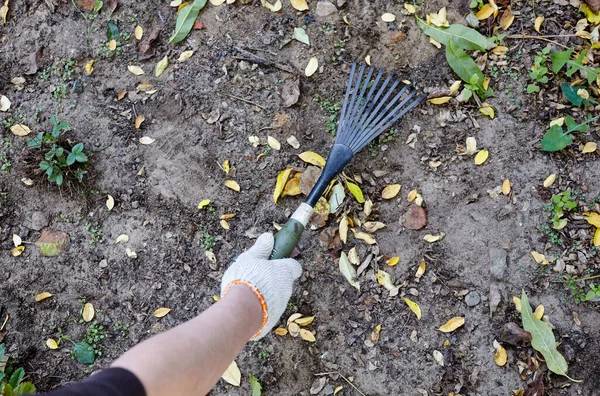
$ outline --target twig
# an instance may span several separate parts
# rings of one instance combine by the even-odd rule
[[[0,330],[1,332],[4,328],[9,318],[9,316],[7,313],[4,321],[2,325],[1,327],[0,325]]]
[[[366,395],[349,380],[342,374],[338,371],[331,371],[333,372],[316,373],[315,376],[321,376],[333,374],[337,374],[341,376],[345,381],[357,391],[360,395],[364,396]]]
[[[243,98],[238,97],[233,95],[227,94],[226,95],[234,99],[239,100],[246,103],[254,105],[262,109],[262,110],[266,110],[265,107],[262,106],[256,103]]]
[[[243,60],[265,66],[272,67],[279,69],[292,74],[295,74],[295,72],[290,66],[276,62],[270,61],[266,59],[260,57],[250,52],[238,47],[233,48],[242,54],[242,56],[235,56],[232,58],[239,60]]]
[[[511,35],[506,37],[506,38],[515,39],[535,39],[544,41],[552,43],[563,48],[571,48],[567,46],[552,40],[548,39],[548,37],[579,37],[576,35],[555,35],[541,36],[519,35]]]
[[[600,278],[600,275],[597,275],[593,276],[583,278],[573,279],[571,280],[577,282],[580,281],[585,281]]]

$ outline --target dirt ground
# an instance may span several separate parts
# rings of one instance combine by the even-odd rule
[[[1,120],[13,119],[28,125],[34,134],[18,138],[2,127],[3,152],[12,165],[0,174],[0,240],[1,244],[0,315],[9,317],[4,342],[15,363],[25,368],[29,379],[43,392],[77,381],[102,368],[139,341],[188,320],[214,303],[224,269],[264,231],[274,231],[273,222],[282,224],[303,198],[284,196],[276,206],[271,198],[278,173],[287,166],[306,167],[297,154],[310,150],[325,156],[334,138],[325,131],[329,114],[322,102],[341,103],[351,62],[371,56],[373,65],[393,71],[431,91],[446,89],[456,78],[439,50],[420,32],[413,17],[402,15],[403,3],[395,1],[337,1],[338,13],[324,17],[315,14],[316,1],[310,1],[311,11],[297,14],[285,0],[282,12],[271,13],[255,1],[245,5],[206,6],[199,18],[207,28],[193,31],[181,44],[167,45],[177,14],[169,2],[121,0],[110,20],[131,37],[120,39],[120,54],[106,58],[106,13],[94,17],[76,7],[77,1],[11,1],[8,23],[0,26],[0,93],[9,97],[13,105]],[[549,88],[546,96],[524,93],[534,54],[548,43],[537,40],[505,39],[511,60],[490,83],[498,95],[488,101],[497,112],[493,120],[481,115],[475,105],[435,106],[425,102],[397,123],[398,135],[373,155],[366,149],[345,169],[347,175],[362,175],[362,191],[373,200],[378,219],[388,226],[375,234],[381,255],[401,257],[395,268],[379,264],[424,311],[419,321],[400,297],[393,297],[376,282],[374,265],[361,276],[361,292],[348,285],[338,269],[339,248],[329,249],[322,241],[339,226],[332,215],[324,229],[305,232],[298,247],[304,272],[281,323],[294,312],[317,316],[312,326],[317,343],[271,334],[258,343],[249,343],[236,360],[243,375],[240,389],[220,381],[210,394],[250,394],[248,372],[261,380],[265,395],[307,395],[318,373],[339,372],[367,395],[506,395],[531,383],[521,380],[518,362],[535,355],[531,346],[507,346],[508,362],[503,368],[495,365],[493,343],[505,323],[522,321],[511,300],[525,289],[534,307],[542,303],[569,365],[569,372],[580,384],[546,373],[544,380],[547,395],[600,395],[600,377],[594,358],[600,355],[598,302],[575,303],[560,274],[535,264],[529,252],[546,250],[547,257],[564,255],[583,278],[600,267],[599,256],[590,254],[590,243],[568,248],[548,244],[548,237],[537,229],[549,219],[545,208],[552,194],[568,188],[585,193],[587,203],[600,196],[598,153],[584,156],[575,149],[552,155],[540,151],[540,137],[557,114],[559,88]],[[39,178],[29,187],[20,180],[29,175],[23,161],[30,136],[50,129],[50,117],[54,114],[71,125],[67,138],[84,144],[93,154],[86,184],[61,190]],[[46,348],[45,340],[63,334],[80,341],[89,325],[80,322],[83,301],[94,303],[97,321],[106,328],[102,354],[91,367],[73,360],[66,340],[57,351]],[[44,257],[30,244],[19,258],[11,256],[13,234],[34,242],[44,229],[62,230],[70,236],[70,250],[57,257]],[[406,194],[416,188],[422,194],[428,214],[428,226],[418,232],[404,228],[400,220],[408,205]],[[576,7],[543,3],[548,34],[558,34],[579,19]],[[133,32],[138,23],[146,32],[160,28],[153,57],[140,61]],[[450,23],[464,23],[468,2],[427,1],[420,6],[428,13],[447,5]],[[489,161],[480,166],[455,151],[470,135],[477,139],[478,147],[490,149]],[[512,1],[512,10],[520,13],[508,33],[532,32],[531,2]],[[359,394],[337,373],[326,375],[325,396],[341,385],[343,395]],[[284,108],[285,84],[298,84],[301,93],[297,104]],[[437,329],[453,316],[465,316],[465,326],[447,335]],[[381,188],[392,183],[402,183],[402,191],[394,200],[381,200]],[[29,55],[43,46],[37,73],[26,76]],[[311,40],[311,47],[290,39],[293,27],[304,27]],[[303,70],[312,55],[318,58],[322,69],[308,79]],[[52,71],[69,60],[77,62],[69,79]],[[154,65],[167,54],[171,64],[161,77],[154,77]],[[511,196],[489,194],[508,177],[512,185]],[[431,245],[423,240],[424,234],[444,232],[446,238]],[[220,226],[218,214],[236,213],[227,231]],[[506,265],[495,269],[490,256],[506,251]],[[270,128],[277,113],[289,115],[289,122],[279,128]],[[351,237],[344,251],[355,245],[363,258],[368,246]],[[267,149],[267,134],[283,143],[280,151]],[[581,140],[599,140],[598,126],[594,124]],[[235,179],[241,187],[239,194],[222,185],[225,179]],[[542,188],[543,179],[555,172],[558,181],[549,189]],[[413,276],[423,257],[428,265],[419,282]],[[135,89],[141,83],[151,83],[157,91],[150,95]],[[502,297],[497,310],[490,314],[490,293]],[[214,240],[215,265],[205,256],[205,247]],[[147,74],[134,77],[126,66],[139,64]],[[16,75],[27,78],[22,91],[9,82]],[[196,51],[184,64],[175,61],[183,50]],[[377,324],[382,326],[379,343],[373,344],[370,335]],[[159,306],[172,308],[162,320],[152,315]],[[196,209],[201,199],[211,199],[213,211]],[[399,19],[386,25],[379,16],[392,11]],[[465,304],[466,291],[481,298],[473,307]],[[37,303],[33,297],[44,290],[54,297]],[[445,367],[434,361],[433,350],[443,351]],[[417,132],[415,148],[404,143],[409,133]],[[87,76],[82,67],[94,58],[94,73]],[[134,118],[141,113],[146,118],[139,131],[134,126]],[[289,135],[298,137],[299,150],[285,143]],[[233,165],[229,176],[219,166],[226,158]],[[241,60],[250,53],[264,60],[258,64]],[[263,144],[254,148],[247,137],[257,135]],[[140,145],[141,135],[156,139],[152,145]],[[114,210],[104,205],[108,194],[115,198]],[[128,234],[129,242],[114,244],[120,234]],[[208,114],[220,113],[218,122],[208,123]],[[136,252],[137,259],[126,256],[126,247]],[[124,99],[116,100],[120,90],[128,91]],[[488,37],[492,32],[484,26],[479,30]],[[349,197],[346,206],[360,208]],[[560,38],[568,46],[574,38]]]

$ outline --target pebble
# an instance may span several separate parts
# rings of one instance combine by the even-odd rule
[[[317,21],[322,22],[330,22],[330,23],[334,22],[337,16],[337,9],[334,4],[329,1],[319,1],[316,6],[315,13],[315,17]]]
[[[490,257],[491,267],[490,269],[492,277],[498,280],[503,280],[507,267],[507,253],[504,249],[496,248],[491,248],[490,251]]]
[[[101,268],[106,268],[108,265],[107,259],[104,259],[100,261],[99,266]]]
[[[464,298],[465,302],[469,307],[473,307],[479,304],[481,300],[481,298],[478,292],[474,291],[470,291]]]
[[[48,226],[49,222],[48,218],[47,217],[43,212],[37,211],[32,214],[30,222],[29,227],[30,228],[36,231],[38,231]]]
[[[323,390],[323,394],[325,395],[329,395],[333,394],[334,390],[332,386],[331,385],[327,385]]]
[[[131,204],[132,209],[137,209],[139,206],[139,202],[137,201],[133,201]]]

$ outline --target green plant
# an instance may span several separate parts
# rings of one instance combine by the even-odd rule
[[[271,353],[268,349],[264,349],[258,353],[257,357],[262,360],[268,360],[270,357]]]
[[[0,370],[0,394],[4,396],[16,396],[36,393],[36,387],[30,382],[23,382],[25,375],[25,370],[22,368],[13,369],[10,367],[5,370]],[[0,361],[5,360],[5,348],[4,344],[0,343]]]
[[[113,328],[113,332],[117,333],[117,338],[118,340],[126,338],[128,334],[129,330],[129,324],[123,324],[123,322],[119,320],[114,324]]]
[[[344,41],[340,41],[339,43],[334,44],[334,53],[332,56],[332,61],[333,63],[337,63],[342,57],[345,52],[345,43]]]
[[[368,147],[372,157],[376,157],[379,152],[384,144],[391,142],[397,134],[398,132],[394,127],[381,135],[371,143],[370,142]]]
[[[571,211],[577,207],[577,202],[575,198],[571,196],[571,191],[572,190],[568,189],[559,194],[553,194],[550,206],[551,217],[550,221],[554,229],[562,229],[567,224],[567,219],[563,217],[566,213]]]
[[[594,99],[590,98],[587,90],[583,88],[578,86],[574,86],[569,83],[562,83],[561,88],[563,94],[567,100],[578,107],[582,105],[587,106],[598,103]]]
[[[593,300],[600,297],[600,285],[596,286],[595,282],[588,285],[589,289],[591,289],[586,292],[585,288],[581,288],[576,285],[576,280],[569,276],[564,280],[564,282],[570,290],[573,297],[576,303],[584,302]]]
[[[563,245],[563,242],[561,237],[559,233],[555,231],[547,224],[544,224],[539,227],[539,231],[547,235],[547,236],[552,244],[559,245]]]
[[[215,237],[210,234],[207,228],[208,227],[203,226],[200,230],[201,234],[201,240],[200,244],[203,249],[213,252],[212,251],[216,243]]]
[[[578,124],[572,117],[567,115],[565,118],[564,122],[567,131],[563,130],[563,126],[556,124],[551,126],[545,133],[541,142],[542,150],[552,152],[561,150],[570,145],[573,141],[572,133],[579,132],[587,132],[590,128],[588,124],[595,121],[600,118],[600,115],[593,118],[590,117],[582,123]]]
[[[84,228],[90,238],[89,243],[91,245],[95,245],[98,243],[102,243],[105,239],[105,235],[102,230],[98,222],[93,223],[86,221]]]
[[[549,80],[548,75],[549,70],[545,65],[547,61],[547,57],[551,49],[550,44],[537,54],[534,59],[534,64],[531,68],[529,72],[529,77],[537,83],[527,85],[527,93],[533,93],[537,92],[541,89],[538,84],[547,84]]]
[[[39,162],[39,167],[47,176],[49,182],[59,185],[63,184],[65,176],[71,174],[81,183],[86,172],[82,165],[88,162],[88,156],[83,152],[84,148],[84,143],[78,143],[71,147],[68,146],[68,142],[61,142],[61,133],[69,129],[69,123],[65,121],[59,121],[54,115],[50,118],[53,125],[51,133],[41,132],[28,142],[28,146],[42,150],[47,149],[43,156],[43,160]]]
[[[566,50],[554,52],[551,55],[552,69],[554,74],[557,74],[565,65],[568,66],[566,73],[566,76],[570,77],[578,70],[582,72],[587,78],[588,85],[589,84],[593,83],[598,77],[600,73],[600,68],[595,68],[583,65],[583,60],[585,59],[587,50],[583,49],[575,59],[570,59],[574,51],[574,47]]]
[[[90,323],[82,340],[85,343],[91,346],[96,356],[102,356],[103,351],[104,347],[103,343],[106,337],[106,332],[104,326],[100,324],[95,320]]]
[[[469,7],[472,8],[479,8],[483,7],[483,0],[471,0],[470,3]]]
[[[318,94],[313,97],[314,101],[320,102],[321,109],[326,111],[328,115],[328,119],[325,121],[325,125],[327,132],[333,136],[335,136],[337,131],[337,127],[339,122],[338,117],[341,110],[341,104],[328,100],[321,100],[321,98]]]

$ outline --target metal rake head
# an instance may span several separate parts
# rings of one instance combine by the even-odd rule
[[[355,61],[352,66],[342,108],[335,143],[344,145],[350,148],[355,154],[400,119],[406,113],[425,99],[426,95],[411,84],[394,77],[392,72],[383,80],[384,72],[381,68],[373,79],[376,69],[371,66],[365,73],[366,63],[361,65],[360,70],[356,73],[357,66]]]

